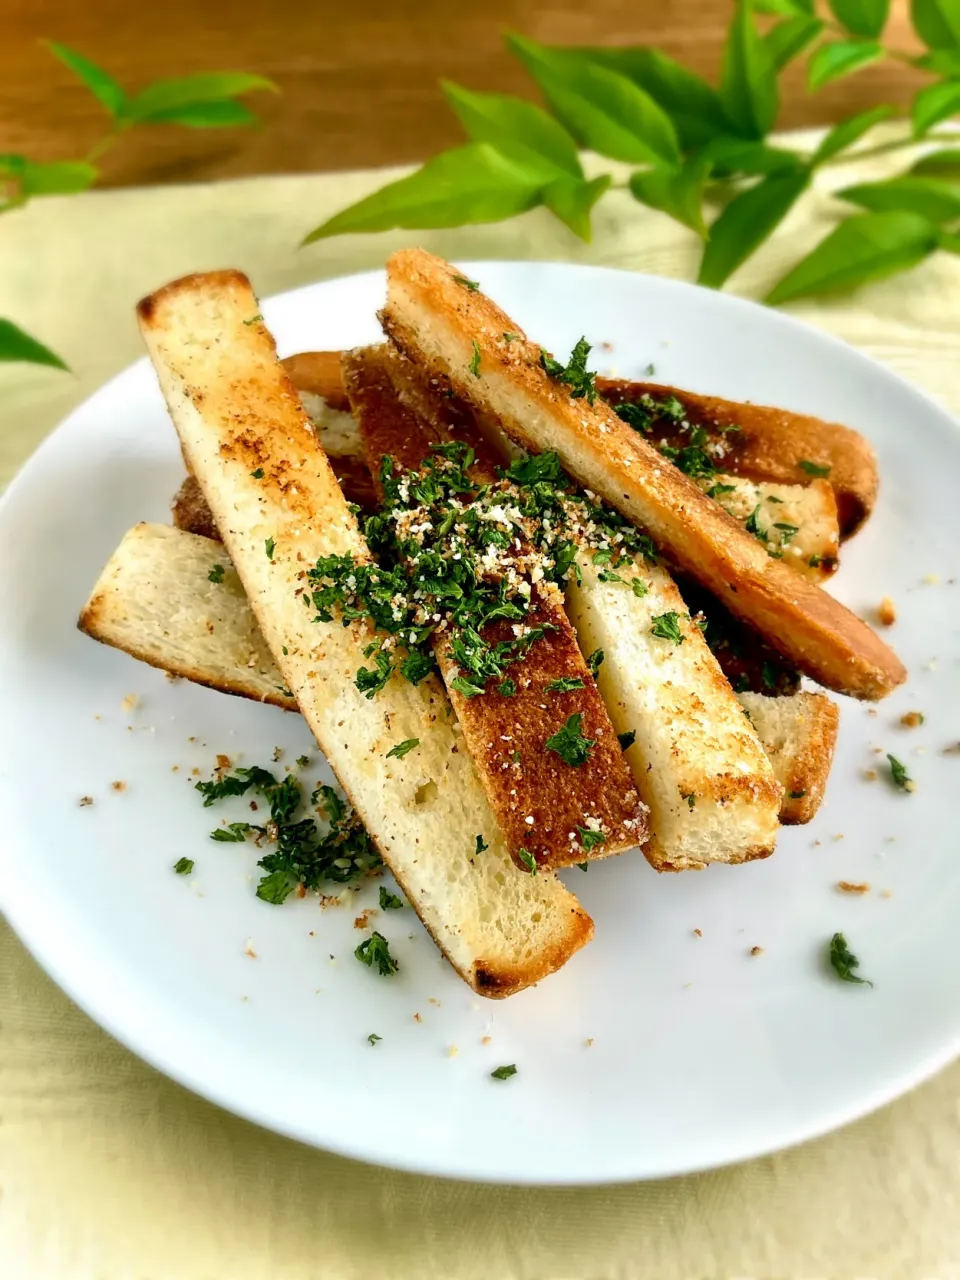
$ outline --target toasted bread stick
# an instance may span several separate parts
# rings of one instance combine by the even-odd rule
[[[651,535],[673,562],[713,590],[730,611],[752,626],[802,671],[829,688],[861,698],[880,699],[904,680],[907,674],[894,653],[859,619],[815,584],[791,572],[675,467],[665,468],[662,457],[600,399],[574,398],[568,385],[548,376],[541,363],[541,347],[520,335],[517,325],[483,294],[462,288],[451,265],[419,249],[395,253],[388,265],[388,301],[382,317],[385,329],[400,349],[471,404],[496,415],[508,435],[530,451],[555,450],[568,471]]]
[[[598,393],[614,407],[630,401],[652,406],[651,436],[674,447],[683,447],[690,439],[667,414],[656,414],[656,406],[674,397],[683,407],[689,424],[705,428],[711,439],[711,445],[724,450],[716,465],[723,470],[752,480],[804,485],[813,475],[827,477],[836,494],[841,534],[849,538],[869,516],[875,504],[879,482],[875,454],[867,441],[851,428],[787,410],[692,393],[669,385],[598,378],[596,384]]]
[[[438,636],[434,651],[479,778],[511,852],[519,866],[531,855],[541,867],[558,868],[622,852],[643,843],[647,833],[646,815],[604,704],[580,651],[557,588],[547,584],[531,587],[533,607],[523,622],[529,627],[546,627],[546,633],[507,670],[514,692],[504,697],[495,678],[479,696],[464,696],[455,683],[463,674],[450,647],[451,632]],[[371,474],[379,477],[383,460],[390,457],[398,471],[416,476],[429,455],[431,443],[444,443],[448,436],[400,400],[390,369],[396,359],[382,346],[346,353],[343,360],[346,389],[362,435]],[[575,714],[581,714],[584,734],[594,742],[588,759],[578,767],[570,767],[544,745]],[[479,633],[491,646],[513,639],[513,625],[508,619],[487,623]],[[492,459],[477,458],[471,473],[478,484],[496,480]],[[579,683],[580,687],[564,692],[551,691],[550,684],[561,680]],[[600,842],[583,837],[592,832],[603,836]]]
[[[318,622],[305,595],[308,570],[323,556],[351,554],[361,563],[370,555],[295,391],[277,359],[273,339],[261,321],[251,285],[240,272],[224,271],[182,278],[141,302],[140,325],[184,450],[199,481],[276,664],[359,816],[427,928],[461,976],[482,995],[506,996],[553,972],[592,936],[592,922],[554,876],[519,871],[510,859],[438,681],[430,675],[415,687],[394,673],[376,699],[366,698],[354,681],[373,633],[365,623]],[[415,737],[419,745],[399,759],[388,756],[392,746]]]
[[[791,697],[772,697],[754,693],[744,693],[739,696],[758,733],[784,792],[779,821],[788,825],[806,824],[814,817],[822,801],[834,754],[839,724],[839,712],[836,704],[823,693],[801,692]]]

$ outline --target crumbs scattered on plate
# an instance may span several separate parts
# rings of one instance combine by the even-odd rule
[[[112,789],[116,792],[124,792],[127,788],[127,783],[122,780],[116,780],[110,784]]]
[[[844,880],[839,880],[836,885],[837,890],[844,893],[860,895],[870,892],[870,884],[866,882],[852,882]]]
[[[85,795],[80,798],[78,802],[79,807],[88,807],[94,804],[93,796]]]

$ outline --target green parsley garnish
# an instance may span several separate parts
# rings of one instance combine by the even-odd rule
[[[208,573],[208,580],[213,583],[218,584],[223,582],[225,572],[223,566],[219,564],[215,564]]]
[[[296,758],[296,764],[300,769],[304,769],[308,767],[310,762],[308,755],[302,755]]]
[[[777,689],[778,679],[778,675],[776,667],[768,661],[764,661],[762,665],[761,673],[763,685],[768,689],[773,690]]]
[[[367,698],[371,699],[386,686],[393,672],[393,668],[389,656],[383,650],[379,650],[374,658],[375,665],[374,669],[362,667],[357,671],[355,678],[355,684],[358,690],[364,693]]]
[[[735,491],[736,486],[728,484],[716,483],[707,490],[707,496],[716,500],[727,494]]]
[[[252,478],[256,479],[260,479],[264,478],[264,471],[262,467],[259,467],[250,473]]]
[[[674,611],[670,611],[652,618],[650,630],[652,635],[680,644],[686,639],[680,628],[680,616]]]
[[[649,588],[646,582],[639,578],[634,578],[631,582],[631,586],[633,593],[637,598],[644,598],[648,593]]]
[[[502,681],[498,687],[499,693],[505,697],[513,697],[516,693],[516,686],[515,681],[511,678],[507,678]]]
[[[263,315],[258,313],[258,314],[254,316],[249,319],[243,321],[243,325],[250,326],[256,323],[263,321]]]
[[[561,677],[548,683],[545,687],[546,692],[567,692],[585,689],[584,681],[579,677]]]
[[[757,517],[761,509],[761,505],[759,503],[751,513],[745,522],[744,526],[747,532],[752,534],[766,545],[767,539],[766,534],[760,527],[757,521]]]
[[[808,460],[799,460],[798,467],[807,474],[813,477],[825,478],[830,475],[832,468],[830,465],[820,465]]]
[[[299,883],[308,889],[318,889],[323,881],[346,883],[382,866],[381,860],[360,820],[333,788],[325,785],[312,792],[311,803],[323,809],[330,824],[328,832],[322,833],[312,817],[296,817],[301,804],[301,784],[290,774],[281,782],[267,770],[255,766],[241,769],[208,782],[197,782],[196,789],[203,795],[205,808],[222,799],[244,795],[253,789],[269,801],[270,819],[268,826],[255,826],[246,822],[232,823],[211,833],[211,837],[222,842],[241,842],[253,834],[259,847],[266,840],[272,846],[257,863],[265,872],[256,890],[259,899],[280,905]]]
[[[396,758],[401,759],[408,753],[420,744],[419,738],[412,738],[404,740],[393,747],[387,753],[387,758]]]
[[[695,793],[682,794],[682,799],[686,801],[689,809],[692,811],[696,805],[696,797]]]
[[[654,376],[656,372],[655,364],[651,362],[648,363],[643,372],[643,376],[648,377]]]
[[[596,741],[583,736],[581,732],[583,718],[582,713],[575,713],[568,718],[563,728],[546,740],[545,747],[558,754],[564,762],[572,767],[580,767],[589,759],[590,750]]]
[[[475,854],[478,855],[489,849],[489,845],[485,841],[482,835],[478,834],[476,837],[476,845]]]
[[[378,972],[382,976],[389,976],[397,972],[399,968],[398,962],[391,956],[387,940],[379,932],[375,931],[370,937],[357,946],[354,952],[355,957],[370,968],[376,967]]]
[[[531,875],[536,875],[538,867],[534,855],[524,848],[520,848],[517,852],[521,862],[526,868]]]
[[[185,857],[181,857],[173,866],[173,869],[177,875],[188,875],[192,873],[195,865],[194,861]]]
[[[520,335],[512,332],[504,332],[502,335],[503,340],[508,343],[513,341],[520,340]]]
[[[490,1074],[492,1078],[499,1080],[505,1080],[517,1074],[517,1068],[514,1063],[509,1065],[503,1065],[493,1070]]]
[[[894,783],[897,787],[906,791],[911,791],[915,790],[915,784],[908,774],[905,766],[896,757],[888,753],[887,757],[890,767],[892,778]]]
[[[233,822],[224,827],[218,828],[210,833],[212,839],[219,842],[225,842],[244,843],[250,831],[261,831],[261,828],[257,828],[246,822]]]
[[[469,698],[483,694],[484,690],[482,686],[472,683],[461,676],[453,679],[450,683],[450,687],[460,693],[463,697]]]
[[[395,910],[402,909],[404,905],[402,898],[389,892],[382,884],[379,888],[379,907],[383,910]]]
[[[634,744],[636,737],[636,731],[631,730],[617,735],[621,749],[625,751]]]
[[[381,1041],[382,1037],[375,1033],[371,1033],[367,1038],[369,1044],[372,1046]]]
[[[808,560],[808,565],[811,567],[818,568],[822,563],[823,558],[817,554],[813,553]]]
[[[571,399],[586,398],[589,404],[593,406],[598,394],[595,385],[596,374],[587,371],[586,364],[591,348],[584,336],[574,346],[569,363],[565,366],[542,350],[540,354],[540,364],[548,375],[568,385],[571,389]]]
[[[586,660],[586,664],[592,675],[596,678],[600,667],[603,663],[605,658],[604,652],[602,648],[598,648],[589,655]]]
[[[577,826],[577,830],[582,847],[586,852],[606,842],[606,836],[600,831],[593,830],[579,826]]]
[[[829,961],[836,974],[842,981],[873,986],[871,981],[859,976],[853,971],[859,967],[859,960],[849,949],[843,933],[837,932],[832,936],[829,946]]]
[[[459,284],[471,292],[477,292],[480,287],[479,282],[473,281],[461,275],[453,275],[454,282]]]
[[[575,864],[582,872],[587,872],[589,869],[589,862],[583,862]]]
[[[799,526],[783,522],[775,522],[773,527],[782,533],[781,543],[785,545],[792,539],[799,530]]]
[[[268,558],[272,563],[275,549],[275,539],[272,536],[265,541],[265,551]]]
[[[482,353],[479,344],[474,339],[472,344],[473,350],[473,354],[471,360],[468,365],[468,368],[475,378],[479,378],[480,374],[480,366]]]

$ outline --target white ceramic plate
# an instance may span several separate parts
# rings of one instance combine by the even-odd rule
[[[596,921],[596,940],[558,974],[504,1003],[478,1000],[449,969],[408,908],[376,918],[402,968],[385,981],[355,961],[354,915],[375,902],[375,887],[357,895],[356,908],[320,910],[313,898],[270,907],[253,896],[254,849],[207,839],[221,812],[202,809],[190,770],[208,775],[218,751],[252,764],[311,753],[310,780],[327,777],[300,718],[179,683],[79,635],[74,622],[93,582],[123,533],[138,520],[164,520],[183,471],[173,430],[146,360],[134,365],[76,411],[36,453],[0,505],[2,906],[39,961],[81,1006],[138,1054],[199,1093],[266,1126],[334,1151],[416,1171],[496,1181],[585,1183],[673,1174],[760,1154],[830,1129],[890,1099],[946,1063],[960,1043],[960,843],[956,815],[960,760],[941,751],[960,735],[959,588],[954,584],[960,543],[960,435],[951,418],[915,390],[848,348],[770,310],[673,282],[589,267],[480,263],[465,267],[529,332],[560,353],[585,332],[597,345],[597,363],[637,377],[651,360],[659,377],[694,389],[789,407],[841,421],[866,433],[878,450],[884,488],[875,516],[845,552],[834,590],[859,613],[892,596],[900,618],[889,634],[910,671],[909,684],[875,709],[845,701],[839,749],[826,802],[814,825],[784,832],[770,861],[659,878],[636,853],[566,876]],[[384,283],[380,272],[308,287],[263,304],[282,354],[374,340]],[[825,943],[842,929],[876,987],[842,985],[824,965]],[[919,784],[915,795],[895,792],[878,748],[901,757]],[[836,892],[838,879],[869,882],[872,891],[858,898]],[[922,710],[926,724],[911,731],[898,722],[905,710]],[[170,869],[181,855],[197,862],[190,879]],[[519,1074],[501,1084],[489,1072],[512,1062]]]

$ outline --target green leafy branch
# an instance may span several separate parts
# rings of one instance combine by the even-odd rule
[[[100,177],[99,159],[135,126],[173,124],[195,129],[243,126],[255,123],[258,117],[239,99],[246,94],[261,90],[279,91],[270,79],[243,72],[209,72],[155,82],[131,97],[109,73],[65,45],[50,40],[47,48],[76,75],[104,108],[110,120],[110,128],[81,159],[46,162],[34,161],[21,154],[0,154],[0,214],[21,207],[34,197],[72,194],[90,189]],[[64,361],[9,320],[0,320],[0,362],[16,361],[41,364],[66,369]]]
[[[927,50],[918,57],[882,44],[891,0],[829,0],[830,17],[818,15],[813,0],[736,0],[717,87],[654,48],[562,48],[546,46],[516,34],[507,36],[508,48],[524,65],[543,95],[545,107],[514,96],[478,92],[444,81],[442,89],[469,140],[330,218],[306,237],[305,243],[348,232],[440,228],[499,221],[543,205],[585,241],[590,239],[592,208],[611,186],[625,186],[638,202],[671,216],[704,240],[698,282],[718,288],[764,243],[808,189],[820,167],[935,141],[960,142],[960,136],[935,129],[960,111],[960,0],[910,0],[913,26]],[[897,178],[845,188],[837,197],[860,211],[851,214],[775,285],[766,300],[775,304],[805,295],[848,288],[912,267],[939,249],[960,254],[960,144],[925,156]],[[906,115],[892,106],[878,106],[837,123],[809,155],[779,148],[768,142],[780,109],[780,74],[799,57],[807,58],[807,86],[811,94],[886,57],[905,61],[934,78],[916,94],[897,138],[849,152],[879,125]],[[587,179],[578,156],[580,147],[635,167],[624,185],[609,174]],[[721,208],[708,226],[704,206]]]

